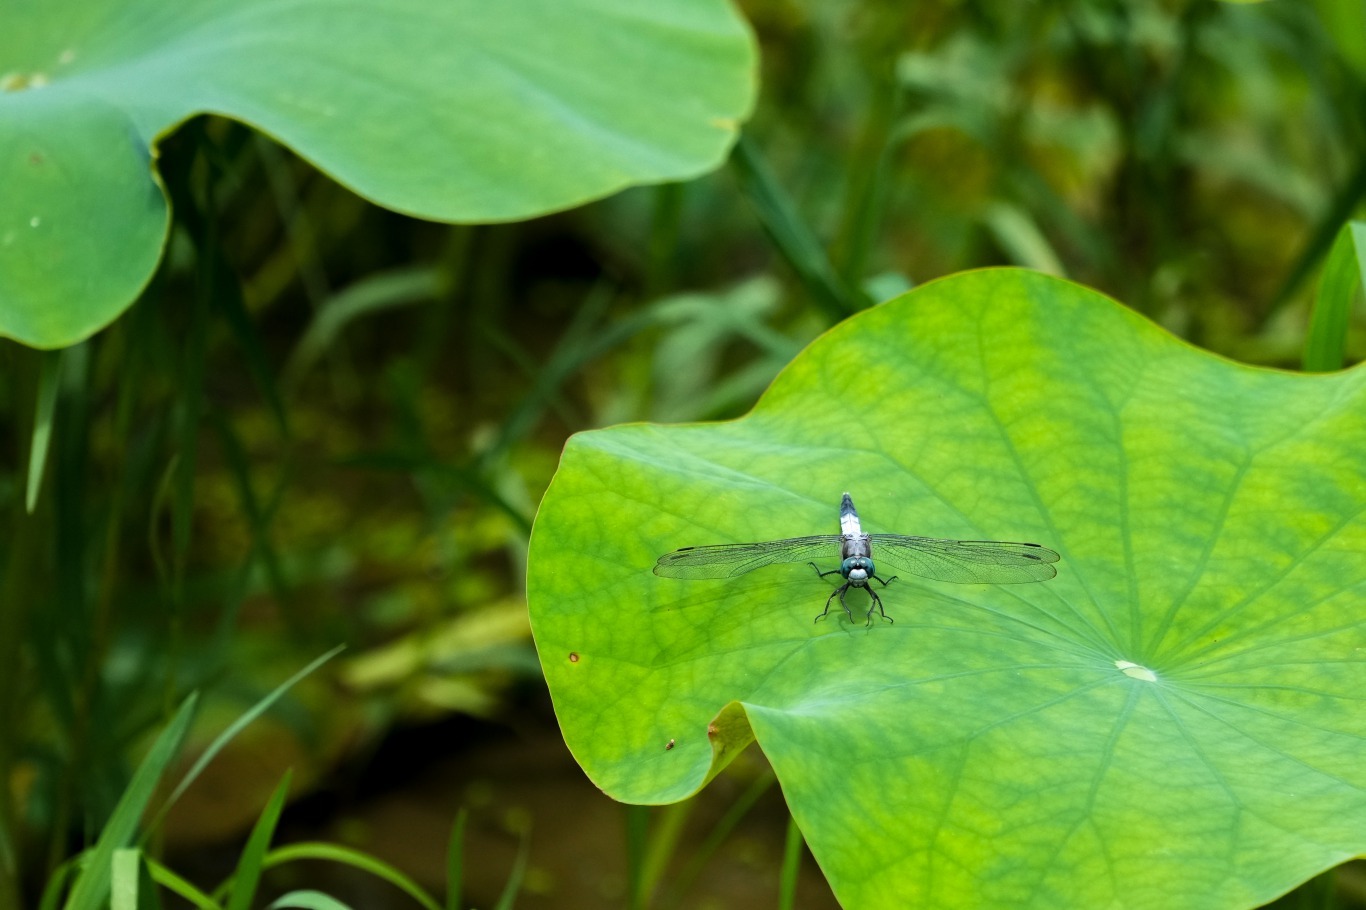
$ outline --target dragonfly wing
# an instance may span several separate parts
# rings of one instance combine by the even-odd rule
[[[872,534],[874,564],[887,564],[897,569],[931,579],[954,583],[1004,584],[1042,581],[1055,577],[1059,553],[1037,544],[994,541],[955,540],[885,534]]]
[[[659,557],[653,571],[657,576],[686,579],[735,577],[774,563],[800,562],[839,556],[841,538],[837,535],[823,535],[746,544],[729,544],[683,548]]]

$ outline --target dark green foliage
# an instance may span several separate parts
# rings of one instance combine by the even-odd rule
[[[542,683],[527,624],[523,572],[536,509],[570,432],[637,420],[686,421],[740,417],[805,345],[843,318],[942,276],[986,265],[1019,264],[1092,285],[1197,345],[1252,364],[1330,371],[1362,359],[1359,218],[1366,185],[1366,22],[1358,0],[1232,4],[1212,0],[907,3],[746,0],[759,56],[728,3],[679,3],[677,29],[587,6],[633,31],[609,61],[601,29],[546,77],[593,97],[606,65],[678,63],[679,90],[612,103],[607,143],[592,113],[506,129],[498,116],[480,120],[477,168],[447,130],[470,102],[458,80],[418,85],[401,117],[374,100],[309,133],[309,91],[382,84],[366,56],[339,56],[310,88],[270,70],[264,102],[294,112],[300,132],[254,130],[260,110],[223,120],[181,103],[175,79],[98,68],[148,44],[122,20],[108,58],[86,43],[71,63],[132,106],[75,104],[79,155],[61,160],[80,192],[59,234],[20,234],[72,258],[55,267],[26,247],[0,246],[0,332],[61,351],[0,344],[0,907],[98,903],[116,873],[141,907],[156,888],[204,908],[246,900],[321,907],[340,898],[273,869],[294,859],[328,859],[388,882],[401,906],[500,906],[550,887],[537,869],[548,832],[499,822],[509,857],[482,891],[466,852],[482,833],[478,813],[458,817],[433,882],[379,860],[373,845],[270,845],[290,824],[282,777],[294,767],[292,800],[354,773],[393,728],[466,712],[525,729]],[[40,3],[0,31],[0,235],[27,229],[46,186],[9,179],[33,173],[28,142],[59,153],[67,130],[37,129],[62,110],[62,70],[41,96],[28,79],[85,38]],[[700,821],[691,807],[633,811],[630,846],[608,861],[635,907],[690,905],[772,779],[759,770],[737,778],[732,810]],[[219,889],[173,869],[214,814],[141,818],[151,772],[194,781],[211,758],[237,769],[247,755],[272,756],[271,772],[231,795],[245,809],[219,826],[246,843],[238,873]],[[795,825],[775,830],[764,888],[782,906],[824,906]],[[1345,872],[1341,896],[1320,879],[1284,906],[1362,906]],[[349,652],[286,693],[275,685],[341,642]],[[498,211],[454,207],[432,193],[483,187]],[[392,77],[451,62],[397,57]],[[178,707],[199,691],[201,726],[187,729]],[[435,224],[382,208],[395,208],[466,223]],[[214,64],[254,77],[243,56]],[[593,203],[588,198],[634,182],[648,184]],[[176,766],[165,737],[185,743]]]

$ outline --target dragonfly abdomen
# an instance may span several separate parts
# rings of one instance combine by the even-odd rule
[[[856,537],[862,534],[859,518],[850,494],[846,492],[843,496],[840,511],[840,534],[846,537]]]

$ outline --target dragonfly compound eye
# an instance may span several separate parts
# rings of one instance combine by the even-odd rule
[[[844,560],[841,566],[841,574],[848,580],[857,584],[864,582],[875,574],[875,570],[872,561],[866,557],[852,557]]]

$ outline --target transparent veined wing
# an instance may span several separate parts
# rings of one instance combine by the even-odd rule
[[[879,569],[885,565],[923,577],[953,583],[1005,584],[1042,581],[1055,577],[1059,553],[1038,544],[995,541],[954,540],[886,534],[871,534],[872,558]]]
[[[839,559],[841,535],[822,535],[754,543],[713,545],[683,548],[659,557],[653,571],[657,576],[687,579],[736,577],[765,566],[777,563],[804,562],[816,559]]]

